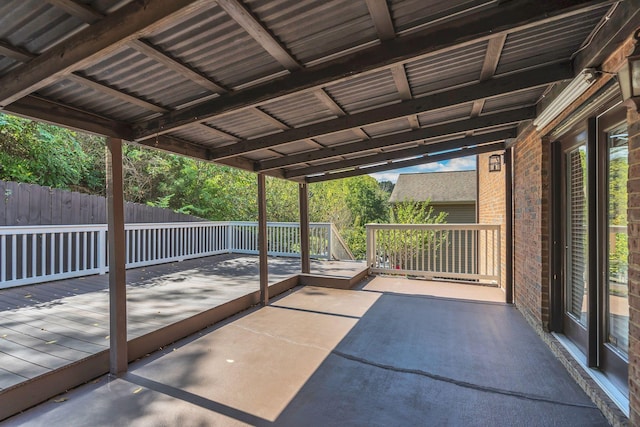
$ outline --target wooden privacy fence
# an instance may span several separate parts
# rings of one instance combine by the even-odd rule
[[[482,280],[500,284],[501,277],[500,238],[500,226],[483,224],[448,224],[430,225],[408,224],[367,224],[367,261],[372,273],[385,273],[421,276],[431,278]]]
[[[73,192],[30,184],[0,181],[0,226],[56,225],[77,224],[103,224],[107,222],[107,205],[104,197]],[[142,204],[127,202],[125,206],[125,222],[130,223],[158,223],[203,221],[203,219],[194,216],[177,213],[172,210],[149,206]]]
[[[95,274],[105,274],[108,270],[107,225],[95,225],[32,226],[18,227],[0,227],[0,288],[4,288]],[[132,268],[202,257],[225,253],[258,254],[258,224],[254,222],[183,222],[177,223],[130,224],[125,225],[126,245],[126,267]],[[300,257],[300,242],[299,223],[267,223],[268,252],[269,256],[283,256]],[[310,253],[313,258],[326,259],[350,253],[346,247],[339,251],[331,250],[332,246],[344,244],[330,223],[311,223],[310,228]]]

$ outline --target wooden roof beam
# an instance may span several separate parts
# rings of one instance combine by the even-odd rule
[[[301,65],[263,24],[238,0],[217,0],[218,5],[270,54],[275,59],[288,70],[293,70],[300,69]]]
[[[556,64],[512,74],[504,78],[497,78],[461,88],[457,88],[424,97],[374,109],[285,131],[279,133],[240,142],[231,146],[222,147],[212,150],[211,154],[213,160],[231,157],[274,147],[296,141],[364,126],[374,123],[396,119],[429,111],[453,106],[481,99],[514,92],[551,83],[560,80],[571,78],[573,74],[569,63]]]
[[[105,17],[104,15],[90,6],[77,0],[46,0],[46,2],[65,11],[65,12],[82,20],[88,24],[92,24]]]
[[[421,144],[415,147],[400,150],[392,151],[329,163],[297,169],[287,170],[284,173],[285,178],[289,179],[296,178],[353,167],[359,167],[393,160],[422,155],[435,152],[457,148],[462,148],[466,146],[470,146],[505,140],[516,136],[516,128],[507,130],[494,132],[479,135],[456,139],[449,141],[430,144]]]
[[[576,52],[574,60],[574,69],[579,72],[586,68],[590,68],[598,66],[622,43],[640,26],[640,0],[625,0],[616,4],[614,9],[607,15],[607,24],[597,32],[584,48]]]
[[[499,34],[505,34],[589,11],[609,3],[613,0],[565,0],[561,2],[554,0],[512,0],[505,3],[435,25],[407,36],[393,39],[355,53],[347,58],[342,57],[314,66],[294,71],[289,75],[261,84],[227,94],[211,100],[140,123],[135,126],[136,138],[141,139],[178,128],[225,113],[251,107],[298,92],[317,89],[331,83],[359,74],[383,69],[392,65],[450,50],[495,37]]]
[[[105,84],[77,74],[72,73],[64,77],[67,79],[75,82],[79,84],[90,88],[102,93],[143,108],[152,111],[160,113],[165,113],[170,111],[166,108],[155,104],[138,97],[126,93],[120,90],[111,87]]]
[[[410,85],[407,77],[406,70],[404,64],[396,64],[390,69],[397,89],[401,100],[409,100],[413,98]],[[416,129],[420,128],[419,117],[415,114],[407,117],[409,124],[412,129]]]
[[[142,40],[133,40],[127,44],[144,55],[156,61],[202,87],[214,93],[226,93],[228,90],[220,84],[211,79],[207,76],[176,58],[161,50],[157,47],[146,41]]]
[[[360,151],[391,147],[397,145],[467,132],[471,130],[476,130],[490,128],[498,126],[506,126],[521,122],[535,117],[535,107],[529,107],[520,109],[502,112],[471,119],[457,121],[428,127],[417,130],[389,135],[358,142],[333,146],[327,148],[288,156],[280,158],[265,160],[257,163],[254,170],[260,172],[268,170],[283,168],[299,164],[356,153]]]
[[[148,42],[143,40],[133,40],[127,44],[144,55],[158,62],[204,88],[214,93],[224,93],[229,91],[221,85],[211,79],[193,68]],[[105,16],[88,5],[75,0],[46,0],[50,3],[64,10],[71,15],[83,20],[91,25]]]
[[[126,140],[132,140],[132,130],[127,124],[56,103],[52,101],[31,95],[29,95],[7,106],[4,110],[12,114],[39,120],[56,125],[76,130],[83,132],[87,132],[103,136],[118,138]]]
[[[378,35],[378,38],[382,41],[393,39],[396,35],[392,19],[387,4],[387,0],[365,0]]]
[[[75,71],[89,65],[133,40],[148,34],[174,20],[186,15],[203,4],[203,0],[174,0],[170,2],[162,0],[147,0],[143,2],[132,2],[77,33],[23,65],[13,70],[0,78],[0,107],[5,106],[41,88],[46,86]]]
[[[34,58],[36,55],[29,52],[23,49],[19,48],[1,40],[0,41],[0,55],[10,58],[20,62],[26,62]]]
[[[506,147],[503,142],[496,143],[472,147],[464,147],[458,150],[434,155],[425,155],[417,159],[408,160],[388,163],[388,164],[363,168],[359,168],[352,170],[321,175],[317,176],[313,176],[305,179],[307,183],[321,182],[331,180],[351,177],[408,167],[431,163],[490,152],[502,150]]]

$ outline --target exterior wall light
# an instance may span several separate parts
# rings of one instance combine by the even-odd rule
[[[489,172],[497,172],[501,171],[502,157],[500,154],[494,154],[489,156]]]
[[[638,43],[640,40],[640,28],[634,34],[634,38],[636,43],[635,48],[622,67],[618,72],[618,79],[623,99],[628,106],[637,110],[640,108],[640,46]]]

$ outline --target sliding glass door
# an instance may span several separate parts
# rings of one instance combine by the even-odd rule
[[[554,227],[552,258],[555,308],[553,314],[562,318],[552,321],[552,327],[567,336],[584,355],[587,364],[604,372],[621,392],[627,393],[629,311],[628,294],[627,184],[628,178],[628,151],[627,132],[624,109],[616,109],[600,117],[591,119],[557,142],[554,157],[554,220],[560,223]]]

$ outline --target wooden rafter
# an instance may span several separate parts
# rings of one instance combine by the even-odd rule
[[[189,80],[214,93],[226,93],[228,90],[202,73],[157,47],[144,40],[133,40],[127,44],[144,55],[160,63],[178,73]],[[80,19],[89,24],[92,24],[105,16],[87,4],[81,3],[76,0],[46,0],[50,3],[64,10],[68,13]]]
[[[263,171],[284,168],[299,164],[356,153],[360,151],[372,150],[378,148],[386,148],[406,143],[462,133],[472,130],[483,129],[499,126],[506,126],[535,117],[535,107],[526,108],[493,114],[467,120],[452,122],[428,127],[417,130],[389,135],[349,144],[345,144],[279,158],[261,161],[256,166],[255,171]]]
[[[325,90],[321,88],[315,89],[313,93],[332,113],[338,117],[346,116],[346,113],[342,107],[328,94],[327,94]]]
[[[444,153],[432,155],[425,155],[415,159],[388,163],[388,164],[363,168],[359,168],[352,170],[309,177],[305,181],[309,183],[345,178],[367,174],[426,164],[431,163],[490,152],[496,151],[504,149],[504,142],[490,144],[473,147],[462,147],[461,149]]]
[[[360,167],[364,165],[370,165],[393,160],[422,155],[430,153],[442,151],[442,147],[449,147],[445,149],[461,148],[467,146],[482,144],[498,141],[503,141],[508,138],[513,138],[517,135],[514,127],[513,129],[509,130],[495,132],[463,138],[459,138],[451,141],[441,142],[430,144],[421,144],[415,147],[394,151],[360,157],[346,160],[342,160],[330,163],[324,163],[320,165],[288,170],[284,172],[284,176],[288,179],[302,177],[320,173],[343,169],[351,167]],[[460,145],[455,146],[443,145],[450,142]]]
[[[133,40],[127,44],[144,55],[160,63],[170,69],[178,73],[187,79],[214,93],[224,93],[228,91],[220,84],[214,81],[205,75],[187,64],[163,51],[144,40]]]
[[[575,57],[574,64],[576,70],[580,71],[586,68],[595,67],[601,64],[611,50],[611,46],[616,46],[620,44],[635,30],[640,27],[640,0],[626,0],[616,4],[615,9],[609,18],[606,26],[595,34],[592,40],[579,51]]]
[[[257,117],[266,122],[277,128],[283,130],[287,130],[291,128],[288,125],[281,121],[259,108],[254,108],[249,111]]]
[[[132,130],[127,124],[56,103],[36,96],[30,95],[19,100],[7,106],[4,110],[13,114],[31,118],[77,130],[104,136],[120,138],[127,140],[132,140]]]
[[[222,137],[226,139],[234,142],[240,140],[239,138],[229,133],[205,124],[198,124],[198,128],[218,137]]]
[[[365,0],[378,35],[378,38],[383,41],[393,39],[396,35],[393,23],[387,4],[387,0]]]
[[[6,42],[0,40],[0,55],[11,58],[17,61],[26,62],[37,56],[23,49],[13,46]]]
[[[139,97],[128,94],[120,90],[111,87],[103,83],[73,73],[66,76],[66,79],[73,81],[79,84],[93,89],[104,94],[106,94],[121,100],[158,113],[165,113],[169,111],[168,109],[145,100]]]
[[[0,78],[0,107],[5,106],[16,100],[52,83],[76,70],[86,67],[129,42],[164,26],[171,20],[177,19],[190,13],[202,4],[202,0],[176,0],[169,2],[161,0],[148,0],[143,3],[139,2],[131,2],[85,29],[75,34],[22,66],[15,69]]]
[[[550,65],[542,68],[520,72],[501,79],[493,79],[463,88],[458,88],[421,98],[366,111],[293,129],[264,137],[241,142],[233,145],[212,150],[212,159],[220,159],[270,148],[303,139],[336,132],[368,125],[373,123],[405,117],[432,110],[458,105],[476,100],[510,93],[555,82],[572,76],[572,71],[569,63]]]
[[[288,70],[295,70],[302,67],[298,62],[264,25],[238,0],[217,0],[218,5],[252,37],[275,59]]]
[[[409,100],[413,98],[411,89],[409,81],[407,77],[406,70],[404,64],[396,64],[390,68],[394,82],[398,91],[401,100]],[[416,114],[407,116],[409,124],[412,129],[416,129],[420,128],[419,118]]]
[[[165,132],[188,125],[195,121],[203,121],[221,114],[252,107],[262,103],[301,91],[312,90],[333,82],[361,73],[382,69],[392,65],[458,48],[484,40],[488,40],[498,35],[521,30],[595,9],[612,1],[570,0],[560,2],[552,0],[513,0],[496,7],[483,9],[472,15],[467,15],[429,27],[422,31],[405,37],[392,39],[378,46],[374,46],[355,53],[347,58],[339,58],[293,72],[289,75],[268,82],[231,93],[136,125],[136,138],[141,139],[160,132]]]
[[[76,0],[46,0],[46,2],[63,10],[70,15],[78,18],[89,24],[93,24],[104,17],[104,15],[91,7],[91,6]]]
[[[484,81],[494,76],[499,63],[507,36],[506,34],[501,34],[489,40],[485,57],[480,76],[480,81]]]

